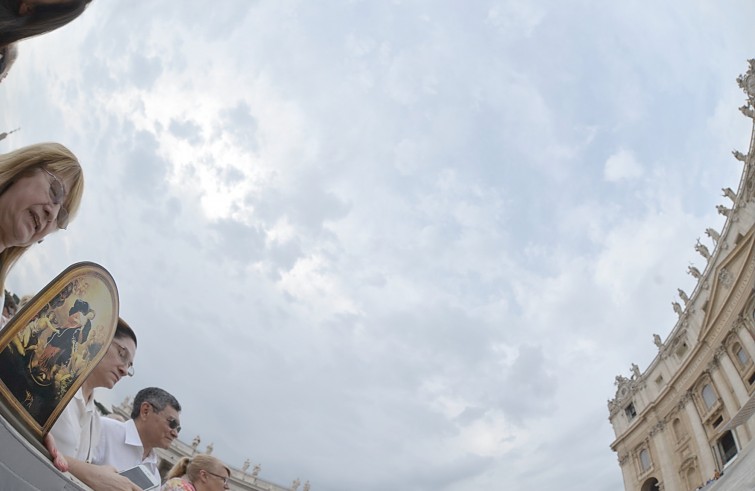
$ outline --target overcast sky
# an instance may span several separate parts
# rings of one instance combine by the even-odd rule
[[[309,480],[313,491],[477,491],[481,489],[616,490],[623,487],[606,406],[617,374],[628,376],[632,361],[645,368],[657,352],[651,334],[668,335],[676,317],[671,307],[678,287],[691,292],[695,280],[686,273],[688,264],[705,265],[693,247],[698,236],[712,250],[704,228],[723,226],[714,205],[728,203],[720,188],[738,188],[741,166],[729,152],[748,149],[752,121],[738,113],[745,97],[734,81],[754,56],[753,3],[669,0],[661,3],[584,1],[277,0],[95,0],[84,15],[66,28],[21,44],[18,62],[0,86],[0,131],[23,128],[0,143],[1,153],[41,140],[65,143],[81,158],[87,182],[82,209],[69,229],[35,247],[12,272],[6,286],[19,294],[35,292],[73,261],[92,260],[109,269],[119,286],[122,314],[138,332],[137,375],[98,397],[118,402],[145,386],[160,385],[181,400],[184,442],[199,434],[219,458],[238,468],[246,458],[262,465],[261,477],[281,484]]]

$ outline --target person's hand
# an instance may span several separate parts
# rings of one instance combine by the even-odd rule
[[[70,472],[80,480],[94,490],[99,491],[141,491],[141,489],[126,477],[120,475],[113,466],[91,464],[71,458],[70,465]]]
[[[120,475],[115,468],[108,466],[90,465],[90,474],[85,482],[93,489],[99,491],[141,491],[141,488],[125,477]]]
[[[55,444],[54,438],[51,433],[47,433],[44,438],[43,441],[45,447],[51,455],[52,461],[55,467],[62,472],[67,472],[69,467],[67,462],[65,458],[58,450]]]

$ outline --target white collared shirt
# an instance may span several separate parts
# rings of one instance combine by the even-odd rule
[[[100,437],[100,417],[94,403],[94,397],[85,403],[81,387],[62,412],[51,430],[57,448],[62,455],[84,461],[90,461],[94,455],[94,451]]]
[[[157,457],[154,449],[143,459],[144,449],[133,419],[123,422],[117,421],[110,418],[102,418],[102,424],[99,442],[94,456],[93,463],[101,465],[111,465],[121,472],[141,464],[154,476],[156,482],[160,482]]]

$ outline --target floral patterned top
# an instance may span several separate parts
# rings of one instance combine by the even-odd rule
[[[196,491],[192,483],[182,478],[172,478],[164,483],[160,491]]]

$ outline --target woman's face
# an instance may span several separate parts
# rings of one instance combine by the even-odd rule
[[[59,189],[61,184],[65,185],[54,175],[44,170],[40,169],[35,171],[30,175],[19,178],[4,192],[0,196],[0,241],[6,247],[31,245],[57,229],[57,220],[63,198],[55,195],[60,193]],[[56,187],[59,193],[55,193]]]
[[[205,471],[206,477],[204,484],[204,488],[208,491],[222,491],[230,488],[227,482],[230,478],[229,472],[223,468],[221,469],[216,469]]]

